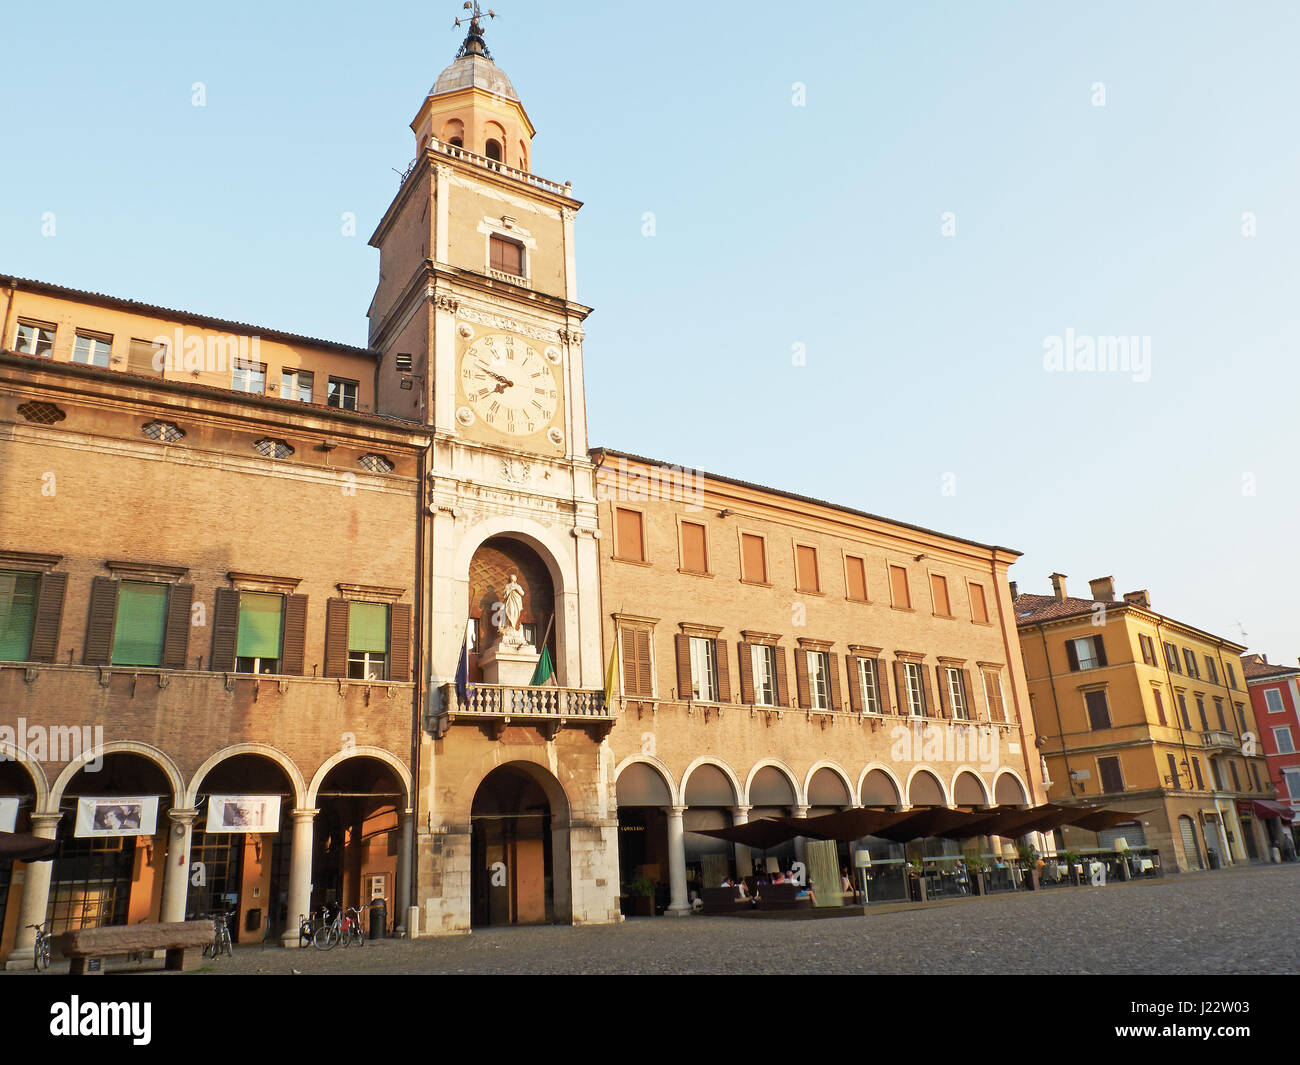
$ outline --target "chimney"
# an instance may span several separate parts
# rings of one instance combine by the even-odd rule
[[[1065,583],[1066,575],[1059,573],[1053,573],[1050,577],[1052,584],[1054,598],[1058,601],[1064,601],[1067,597],[1066,587]]]
[[[1018,586],[1016,581],[1009,582],[1010,592],[1013,601],[1018,595]]]
[[[1148,590],[1144,590],[1132,591],[1124,594],[1123,598],[1126,603],[1137,607],[1150,609],[1150,600]]]
[[[1115,588],[1113,575],[1094,579],[1089,582],[1093,600],[1110,603],[1115,601]]]

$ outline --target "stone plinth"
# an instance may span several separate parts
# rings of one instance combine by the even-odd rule
[[[505,648],[499,641],[484,652],[480,660],[485,684],[521,687],[529,685],[541,654],[531,645],[526,644],[516,648]]]

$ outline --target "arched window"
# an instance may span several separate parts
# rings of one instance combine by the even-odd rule
[[[486,141],[486,148],[485,153],[488,159],[497,162],[503,162],[503,152],[501,143],[493,138]]]

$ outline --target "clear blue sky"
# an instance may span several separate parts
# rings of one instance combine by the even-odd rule
[[[827,499],[1026,552],[1011,573],[1024,590],[1046,591],[1054,569],[1085,595],[1087,578],[1114,573],[1121,590],[1149,587],[1156,609],[1226,636],[1244,630],[1275,662],[1300,656],[1294,547],[1300,525],[1298,383],[1300,12],[1293,3],[735,3],[671,8],[503,0],[488,41],[538,126],[533,169],[573,185],[586,205],[579,218],[579,298],[594,306],[586,350],[591,441]],[[456,3],[21,4],[6,13],[4,88],[7,162],[0,174],[0,271],[362,344],[378,255],[364,244],[414,151],[408,121],[459,43]],[[1075,335],[1150,337],[1150,381],[1120,373],[1046,373],[1044,339]],[[340,235],[342,212],[357,213],[358,237]],[[191,107],[191,84],[206,84],[207,106]],[[41,236],[42,213],[55,212],[56,236]],[[955,213],[956,236],[942,235],[943,212]],[[806,85],[806,107],[792,105],[794,83]],[[792,366],[792,345],[805,345],[807,365]],[[655,236],[642,236],[644,212],[655,213]],[[1244,212],[1255,215],[1256,236],[1242,235]]]

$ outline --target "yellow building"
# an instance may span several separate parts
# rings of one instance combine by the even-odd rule
[[[1090,581],[1090,598],[1068,597],[1064,574],[1052,574],[1052,595],[1016,594],[1014,604],[1032,710],[1050,781],[1049,801],[1065,804],[1102,803],[1108,808],[1134,811],[1134,822],[1097,834],[1067,827],[1061,831],[1065,847],[1078,850],[1124,838],[1130,847],[1149,846],[1160,850],[1167,870],[1185,871],[1260,859],[1267,839],[1256,819],[1238,811],[1238,799],[1259,799],[1271,793],[1240,658],[1246,647],[1154,611],[1146,590],[1130,592],[1117,601],[1111,576]]]

